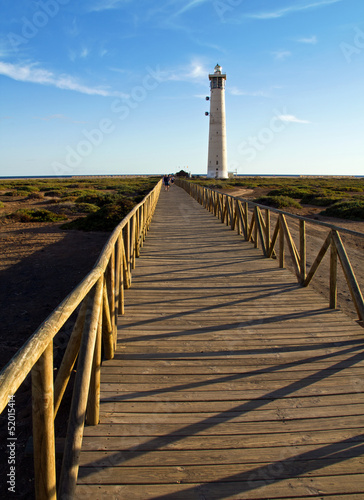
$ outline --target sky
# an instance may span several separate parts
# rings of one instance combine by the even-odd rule
[[[226,75],[226,122],[229,172],[244,175],[364,175],[364,0],[2,0],[0,8],[0,176],[107,175],[160,174],[186,170],[192,174],[207,174],[209,119],[205,114],[209,109],[209,75],[218,62]]]

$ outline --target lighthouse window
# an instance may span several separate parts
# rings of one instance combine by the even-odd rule
[[[218,161],[216,161],[216,165],[218,165]]]

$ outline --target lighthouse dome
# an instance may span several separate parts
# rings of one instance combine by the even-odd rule
[[[222,67],[218,64],[217,64],[214,69],[214,72],[217,73],[221,74],[222,70]]]

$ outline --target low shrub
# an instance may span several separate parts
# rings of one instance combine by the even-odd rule
[[[73,206],[75,206],[75,211],[83,213],[93,213],[100,209],[99,208],[97,205],[89,203],[77,203]]]
[[[329,206],[339,201],[342,201],[342,197],[328,196],[309,195],[302,198],[301,201],[302,204],[307,204],[317,206]]]
[[[268,196],[282,196],[289,197],[295,199],[302,199],[303,197],[312,195],[312,189],[308,188],[303,188],[286,186],[282,188],[273,190],[268,193]]]
[[[95,212],[89,214],[88,216],[74,220],[61,226],[62,229],[74,229],[86,231],[104,231],[108,232],[113,230],[130,211],[134,208],[135,204],[134,202],[125,198],[123,199],[119,199],[117,203],[111,203],[103,206]]]
[[[58,197],[58,198],[62,197],[63,193],[61,190],[48,190],[44,192],[44,196],[49,197]]]
[[[358,199],[349,200],[343,201],[336,203],[322,212],[320,213],[323,215],[340,218],[354,220],[364,220],[364,200]]]
[[[44,198],[44,194],[41,192],[33,192],[29,194],[28,199],[42,199]]]
[[[34,209],[26,210],[28,209],[21,209],[9,215],[6,218],[10,218],[20,222],[55,222],[68,219],[65,215],[61,214],[57,214],[52,212],[48,210],[42,209],[38,210]]]
[[[0,201],[0,208],[4,208],[4,206],[3,202]]]
[[[298,208],[298,209],[302,208],[300,204],[294,199],[286,196],[263,196],[253,200],[256,203],[280,209],[292,207],[290,208]]]
[[[116,196],[111,194],[97,193],[96,191],[95,193],[83,195],[76,198],[76,203],[84,203],[96,205],[96,206],[101,207],[108,204],[114,203],[116,200]]]

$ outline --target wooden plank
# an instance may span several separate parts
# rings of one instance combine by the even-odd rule
[[[177,424],[140,424],[136,425],[126,424],[99,424],[99,426],[85,427],[84,436],[138,436],[142,435],[163,436],[167,436],[171,441],[179,436],[189,436],[193,434],[198,434],[202,436],[221,435],[219,436],[250,434],[266,434],[281,433],[283,429],[287,432],[300,432],[326,430],[349,429],[358,428],[358,433],[362,434],[363,420],[363,416],[353,416],[340,417],[320,418],[315,419],[314,427],[311,419],[298,420],[291,422],[268,421],[263,426],[261,422],[237,423],[227,423],[215,425],[201,424],[197,424],[182,427]]]
[[[108,463],[109,458],[106,453],[87,454],[90,459],[88,466],[82,467],[79,476],[79,484],[92,482],[95,478],[104,485],[117,483],[128,484],[140,484],[141,480],[148,484],[193,483],[209,483],[217,481],[225,481],[227,477],[232,482],[240,482],[244,476],[248,479],[249,475],[258,474],[255,463],[238,463],[211,465],[178,465],[170,467],[160,466],[144,466],[142,472],[139,467],[128,466],[127,471],[122,467],[110,466],[99,472],[97,467]],[[269,469],[274,470],[274,480],[289,478],[299,473],[300,478],[330,476],[343,476],[353,474],[359,475],[362,470],[362,461],[357,457],[335,462],[335,459],[322,460],[294,461],[287,460],[287,464],[280,463],[275,466],[269,462],[259,462],[259,469],[268,471]]]
[[[281,446],[284,441],[285,446],[304,445],[322,445],[340,441],[355,442],[362,442],[363,438],[358,428],[353,429],[313,430],[306,432],[280,432],[269,434],[246,434],[224,435],[223,441],[219,435],[210,435],[207,441],[206,436],[193,435],[189,436],[185,436],[180,440],[171,442],[167,436],[159,436],[157,443],[154,436],[150,435],[134,436],[85,436],[83,443],[83,451],[116,451],[132,449],[137,447],[140,450],[149,451],[158,448],[158,450],[199,450],[208,446],[208,449],[231,449],[260,448]]]
[[[287,496],[281,497],[291,490],[289,500],[311,500],[315,497],[309,492],[314,492],[316,484],[305,486],[302,482],[299,486],[287,480],[280,485],[280,490],[264,492],[260,486],[254,488],[252,483],[250,488],[245,484],[238,485],[234,484],[235,491],[228,482],[223,492],[215,493],[210,489],[206,490],[199,484],[190,484],[186,486],[182,484],[168,485],[160,485],[153,487],[142,485],[116,485],[104,486],[100,492],[100,485],[81,485],[79,488],[79,494],[75,497],[81,499],[87,497],[107,500],[111,498],[131,498],[134,500],[153,500],[157,498],[161,499],[186,500],[199,500],[203,499],[216,500],[241,500],[243,495],[244,500],[260,500],[263,498],[274,500],[287,500]],[[323,496],[316,495],[317,498],[328,500],[362,500],[361,493],[357,494],[355,490],[360,479],[355,475],[356,480],[349,488],[352,492],[348,494],[331,494]],[[322,491],[325,484],[320,483],[320,490],[316,489],[317,492]],[[346,480],[352,481],[354,476],[345,476]],[[328,479],[326,483],[330,486]]]

